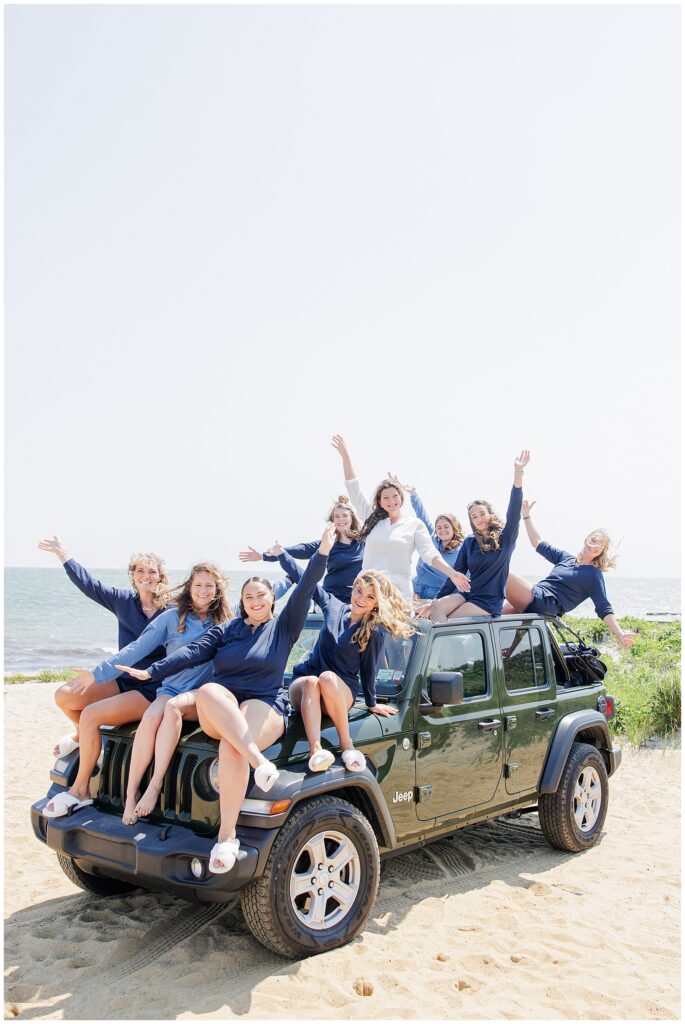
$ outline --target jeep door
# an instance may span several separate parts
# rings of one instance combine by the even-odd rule
[[[487,626],[465,628],[454,626],[433,633],[424,672],[422,697],[417,713],[417,743],[416,772],[418,789],[417,816],[421,821],[454,814],[493,800],[501,777],[503,760],[502,722],[497,694],[493,692],[491,654]],[[464,703],[456,705],[431,706],[428,699],[430,674],[439,671],[461,671],[464,681]]]
[[[537,788],[552,736],[557,724],[556,684],[553,665],[545,645],[541,625],[524,620],[520,622],[494,622],[492,626],[495,642],[494,646],[498,662],[497,671],[501,680],[502,707],[505,727],[505,782],[507,792],[512,795]]]

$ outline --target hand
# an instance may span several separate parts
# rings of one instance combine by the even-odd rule
[[[349,453],[346,444],[342,435],[334,434],[331,440],[331,445],[336,449],[343,459],[347,456],[349,459]]]
[[[327,556],[330,552],[337,538],[337,535],[335,526],[332,522],[328,522],[325,527],[323,532],[319,549],[319,553]]]
[[[524,469],[528,464],[530,460],[530,450],[522,450],[519,456],[514,461],[515,474],[522,474]]]
[[[420,618],[424,618],[426,619],[430,618],[432,607],[432,601],[429,600],[424,602],[417,605],[415,609],[415,615]]]
[[[416,487],[412,484],[402,484],[397,476],[388,470],[388,479],[401,491],[403,490],[412,495],[416,493]]]
[[[147,681],[151,679],[150,673],[145,670],[141,670],[122,665],[115,665],[115,668],[121,671],[124,671],[137,680],[143,682]]]
[[[95,684],[95,678],[92,672],[88,670],[84,670],[77,675],[74,679],[70,681],[69,686],[71,693],[79,695],[85,693],[90,687]]]
[[[251,547],[248,547],[248,549],[239,553],[239,559],[243,562],[262,561],[262,553]]]
[[[457,571],[453,571],[450,575],[450,578],[460,592],[465,593],[470,592],[471,586],[469,579],[463,574]]]
[[[522,502],[522,518],[528,518],[530,515],[534,506],[538,501],[534,500],[530,502],[524,499]]]
[[[51,552],[60,557],[65,554],[64,548],[59,538],[55,535],[51,538],[45,538],[38,543],[38,549]]]
[[[639,634],[636,632],[624,631],[620,639],[622,645],[627,648],[631,647],[634,642],[639,638]]]
[[[398,713],[398,709],[387,705],[375,705],[372,707],[368,708],[368,712],[385,717],[394,715]]]
[[[279,541],[275,541],[273,545],[266,550],[266,554],[272,557],[278,557],[286,551]]]

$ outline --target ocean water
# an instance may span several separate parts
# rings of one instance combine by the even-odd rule
[[[113,615],[81,594],[69,580],[61,566],[50,568],[6,568],[5,573],[5,672],[35,673],[43,670],[76,667],[92,667],[100,660],[117,650],[117,624]],[[644,618],[668,619],[681,615],[681,589],[679,579],[633,578],[608,575],[607,584],[609,597],[618,616],[633,615]],[[284,575],[259,565],[239,568],[227,573],[231,584],[231,602],[237,602],[242,581],[255,572],[273,581]],[[107,584],[120,587],[129,586],[126,571],[112,569],[92,569],[93,574]],[[573,614],[591,617],[595,612],[590,602],[585,602]],[[180,582],[183,573],[170,571],[172,583]]]

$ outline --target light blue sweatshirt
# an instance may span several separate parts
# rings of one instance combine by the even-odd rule
[[[165,611],[150,622],[137,639],[108,659],[104,660],[92,670],[97,684],[113,680],[123,674],[114,667],[118,664],[129,666],[137,664],[145,656],[161,646],[165,648],[167,656],[198,639],[212,626],[211,618],[201,622],[194,613],[189,613],[186,618],[184,632],[179,632],[179,616],[176,607]],[[157,692],[158,695],[167,694],[173,695],[196,689],[212,678],[212,663],[204,665],[186,669],[165,680]]]
[[[415,594],[422,599],[433,599],[446,581],[445,575],[426,563],[420,558],[416,568],[416,574],[412,582]],[[451,551],[445,552],[425,509],[418,494],[411,494],[411,503],[416,516],[424,523],[438,552],[445,562],[453,568],[460,549],[459,545]]]

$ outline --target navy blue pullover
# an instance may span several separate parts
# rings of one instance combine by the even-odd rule
[[[299,676],[318,675],[325,671],[332,671],[348,685],[356,699],[359,693],[360,679],[366,705],[370,708],[376,705],[375,681],[377,665],[383,646],[383,638],[379,628],[373,631],[366,649],[362,652],[357,642],[352,641],[352,636],[360,626],[360,622],[350,623],[351,606],[339,600],[319,586],[316,590],[314,599],[323,612],[324,623],[315,646],[306,661],[293,668],[293,679]],[[282,554],[278,560],[288,575],[292,577],[301,570],[288,554]]]
[[[275,697],[282,686],[288,656],[304,625],[313,593],[325,570],[326,556],[315,553],[298,583],[292,589],[287,603],[279,614],[254,629],[241,617],[210,628],[201,638],[151,666],[149,670],[152,680],[156,682],[180,671],[213,660],[214,670],[213,681],[252,697]]]
[[[468,536],[460,547],[458,556],[454,564],[454,570],[464,573],[470,572],[471,591],[464,594],[465,598],[493,616],[500,615],[504,600],[510,562],[518,535],[522,502],[522,488],[513,486],[507,511],[505,525],[500,535],[499,550],[483,553],[474,534]],[[457,590],[453,582],[448,578],[437,597],[443,597]]]
[[[578,565],[575,556],[542,540],[536,548],[537,552],[554,564],[554,570],[546,577],[533,586],[534,599],[527,610],[560,616],[573,609],[588,598],[592,600],[597,616],[603,619],[607,614],[613,614],[613,609],[607,597],[603,575],[599,569],[591,565]]]
[[[343,602],[349,603],[354,581],[361,571],[365,545],[363,541],[351,541],[349,545],[336,541],[328,557],[327,571],[322,584],[323,589]],[[283,548],[294,559],[309,560],[318,550],[321,541],[317,540]],[[277,556],[270,556],[264,553],[263,557],[265,561],[278,561]]]
[[[68,576],[82,593],[115,615],[119,624],[118,637],[119,651],[138,638],[151,621],[172,605],[161,607],[149,619],[143,611],[139,595],[133,590],[109,587],[93,577],[85,568],[72,558],[62,564]],[[159,646],[153,651],[131,666],[144,671],[155,661],[164,656],[165,650],[164,646]],[[134,683],[138,682],[126,673],[122,673],[118,678]]]

